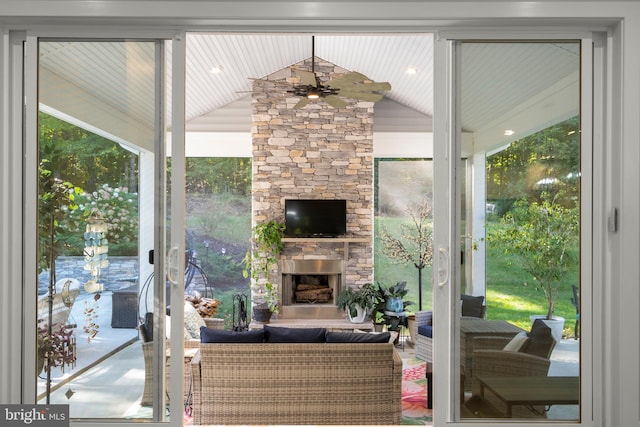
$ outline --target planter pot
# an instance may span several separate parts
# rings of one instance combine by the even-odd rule
[[[551,327],[551,332],[553,337],[556,341],[556,343],[560,343],[562,338],[565,320],[564,318],[559,316],[555,316],[550,320],[545,318],[545,315],[532,315],[530,317],[532,324],[537,319],[542,319],[547,326]]]
[[[356,317],[352,317],[350,310],[347,309],[347,311],[349,318],[352,323],[363,323],[367,314],[365,309],[358,305],[355,306],[357,313]]]
[[[374,323],[374,331],[377,332],[383,332],[385,324],[383,323]]]
[[[268,308],[260,308],[254,307],[253,310],[253,319],[255,322],[262,323],[269,323],[272,313]]]
[[[404,307],[403,303],[402,298],[398,297],[389,297],[386,302],[386,310],[394,312],[399,313],[404,311]]]

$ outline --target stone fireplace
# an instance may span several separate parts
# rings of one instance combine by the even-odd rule
[[[343,260],[319,259],[310,259],[306,260],[284,260],[280,262],[281,278],[281,313],[284,318],[330,318],[343,316],[337,310],[336,306],[337,296],[344,287],[344,279],[345,273]]]
[[[296,84],[295,77],[288,68],[254,82],[252,101],[253,118],[252,135],[253,154],[252,161],[252,224],[271,220],[284,221],[285,199],[347,199],[346,235],[335,238],[285,238],[278,271],[272,277],[278,280],[281,302],[280,318],[335,318],[343,316],[336,308],[335,302],[340,290],[347,286],[356,287],[373,281],[373,113],[374,103],[347,99],[348,105],[337,110],[321,100],[311,102],[303,108],[294,109],[299,97],[274,92],[274,81]],[[349,71],[316,57],[315,71],[321,80],[328,80]],[[294,66],[303,69],[311,69],[311,61],[308,59]],[[300,284],[312,286],[293,287],[300,280],[310,282]],[[297,300],[296,292],[303,292]]]

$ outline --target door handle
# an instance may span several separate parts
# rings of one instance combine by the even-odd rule
[[[179,252],[179,246],[174,246],[169,249],[167,256],[167,278],[171,284],[175,286],[178,285],[176,278],[181,271],[179,264],[178,256]]]
[[[438,250],[439,254],[438,259],[438,286],[441,287],[445,286],[449,280],[449,250],[445,247],[439,247]]]

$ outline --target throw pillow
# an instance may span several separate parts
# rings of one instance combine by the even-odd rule
[[[185,301],[184,308],[184,325],[187,330],[192,338],[196,339],[200,339],[200,328],[207,325],[204,320],[198,313],[191,303]]]
[[[552,335],[551,330],[544,322],[542,319],[536,319],[533,324],[530,332],[527,334],[529,339],[526,347],[523,352],[548,359],[552,350],[555,345],[555,340]]]
[[[239,332],[215,329],[211,329],[204,326],[200,328],[200,337],[201,343],[260,343],[264,342],[264,331],[260,329]]]
[[[394,343],[399,334],[397,331],[388,331],[389,337],[389,343]],[[354,329],[354,333],[360,333],[377,334],[386,333],[384,332],[371,332],[365,331],[358,329]]]
[[[474,317],[483,318],[483,308],[484,296],[474,296],[462,294],[461,296],[462,306],[462,316]]]
[[[431,338],[433,338],[433,326],[431,325],[420,325],[417,330],[419,335],[425,336]]]
[[[326,337],[326,342],[329,343],[388,343],[390,339],[390,332],[376,333],[368,333],[344,332],[327,332]]]
[[[265,337],[265,342],[272,343],[325,343],[326,328],[299,328],[277,327],[266,325],[264,325]]]
[[[516,335],[507,343],[503,349],[505,351],[518,352],[524,349],[524,347],[529,339],[526,332],[522,331]]]

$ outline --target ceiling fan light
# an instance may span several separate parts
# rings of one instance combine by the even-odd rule
[[[317,91],[311,91],[307,94],[307,98],[310,99],[317,99],[321,96],[320,95]]]

